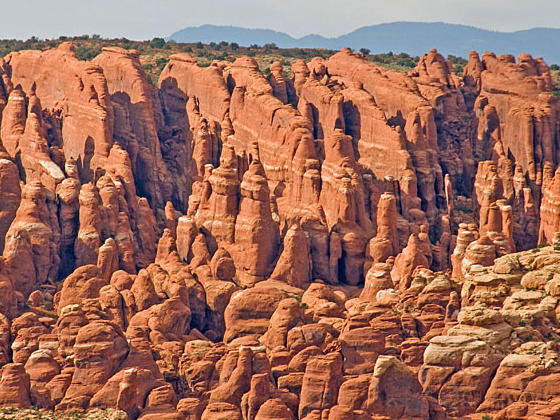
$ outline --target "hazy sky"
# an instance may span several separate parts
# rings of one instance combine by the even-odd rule
[[[69,0],[12,0],[2,1],[0,23],[0,38],[11,38],[26,39],[32,36],[43,38],[55,38],[61,35],[99,34],[108,37],[126,37],[139,40],[150,39],[155,36],[166,36],[187,26],[197,26],[203,24],[223,24],[255,28],[271,28],[298,37],[312,33],[328,36],[337,36],[362,26],[393,21],[415,21],[461,23],[494,30],[511,31],[539,26],[543,27],[560,27],[560,2],[556,0],[291,0]]]

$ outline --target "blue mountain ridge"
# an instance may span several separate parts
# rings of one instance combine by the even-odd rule
[[[311,34],[298,39],[284,33],[268,29],[251,29],[233,26],[202,25],[197,27],[189,27],[171,34],[167,39],[185,43],[198,42],[208,43],[225,41],[247,46],[254,44],[262,45],[272,43],[281,48],[321,48],[337,50],[347,46],[354,49],[367,48],[373,53],[404,52],[416,57],[436,47],[444,56],[449,54],[467,58],[470,50],[475,50],[479,52],[490,51],[500,54],[511,54],[516,56],[522,53],[529,53],[535,57],[542,57],[549,63],[560,63],[560,29],[550,28],[535,28],[513,32],[504,32],[492,31],[464,25],[437,22],[433,23],[413,22],[394,22],[362,27],[347,34],[331,38]]]

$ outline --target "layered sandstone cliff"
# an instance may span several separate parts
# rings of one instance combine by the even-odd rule
[[[267,77],[250,56],[201,68],[189,54],[172,55],[155,88],[148,83],[136,52],[107,47],[91,63],[78,60],[70,43],[53,50],[13,52],[0,61],[0,406],[66,411],[116,408],[132,419],[343,420],[478,418],[557,418],[560,323],[556,272],[560,261],[559,109],[546,63],[536,58],[472,54],[461,78],[435,49],[424,55],[409,75],[385,69],[346,48],[329,58],[294,62],[290,79],[281,63],[272,63]]]

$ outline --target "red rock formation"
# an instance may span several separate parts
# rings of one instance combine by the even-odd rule
[[[99,196],[97,191],[92,184],[85,184],[80,188],[79,199],[79,212],[80,218],[79,229],[74,247],[74,252],[76,256],[76,265],[81,266],[87,264],[93,264],[97,262],[98,250],[101,244],[101,220],[99,206]]]
[[[433,418],[430,414],[430,405],[428,399],[421,395],[422,390],[420,384],[414,374],[401,362],[393,356],[380,356],[377,360],[368,392],[368,401],[367,405],[368,411],[374,415],[387,415],[391,418],[398,419],[412,419]]]
[[[15,217],[6,235],[6,242],[4,252],[4,257],[15,281],[13,286],[24,295],[28,295],[32,290],[40,285],[57,278],[59,261],[58,250],[58,244],[54,243],[53,230],[50,224],[49,213],[46,202],[45,191],[40,182],[37,181],[26,185],[22,192],[22,200]]]
[[[415,268],[422,266],[428,268],[429,264],[425,254],[422,250],[418,234],[412,234],[409,239],[407,246],[403,250],[395,259],[394,267],[391,272],[391,277],[396,284],[400,284],[400,287],[409,287],[411,276]]]
[[[23,365],[19,363],[5,364],[2,369],[2,375],[0,381],[0,406],[5,407],[13,407],[28,408],[31,406],[30,393],[30,381],[29,376],[26,372]]]
[[[248,171],[244,174],[240,187],[241,193],[241,199],[235,225],[235,244],[231,252],[236,265],[238,282],[242,285],[253,285],[257,282],[263,280],[270,274],[277,247],[277,224],[272,218],[270,199],[270,194],[264,170],[260,161],[254,160],[249,167]]]
[[[78,332],[74,346],[74,355],[76,368],[71,382],[62,400],[57,406],[58,411],[73,408],[87,408],[90,399],[105,383],[114,372],[126,355],[128,349],[128,345],[124,337],[114,325],[101,321],[96,321],[83,326]]]
[[[49,155],[49,147],[46,137],[46,128],[42,118],[42,109],[41,104],[33,88],[29,97],[27,121],[26,119],[25,130],[19,140],[18,148],[21,157],[21,161],[25,174],[25,181],[29,183],[34,181],[41,182],[49,192],[54,192],[58,183],[64,179],[64,175],[60,167],[54,163]]]
[[[311,269],[310,246],[309,240],[304,230],[298,224],[294,224],[286,233],[284,239],[284,249],[277,262],[274,270],[269,279],[282,281],[292,286],[304,289],[311,279]]]
[[[242,291],[237,292],[231,296],[230,304],[228,304],[225,313],[225,323],[226,329],[224,337],[224,341],[228,343],[235,339],[243,337],[248,340],[252,339],[256,340],[258,336],[263,334],[267,331],[270,318],[274,312],[278,303],[283,299],[288,297],[288,292],[283,290],[275,284],[268,285],[260,282],[256,287]],[[251,307],[251,311],[247,310]]]
[[[408,74],[387,70],[346,49],[330,57],[294,62],[290,81],[280,63],[273,63],[266,77],[252,57],[201,67],[186,53],[172,56],[155,88],[148,83],[137,52],[106,47],[90,64],[77,59],[68,43],[54,50],[15,52],[0,61],[0,250],[0,368],[0,405],[62,410],[121,409],[132,419],[311,419],[444,418],[486,414],[500,418],[556,418],[559,325],[558,232],[558,105],[552,97],[550,72],[541,59],[472,54],[461,79],[437,50],[428,51]]]
[[[539,243],[551,243],[555,232],[560,231],[560,220],[556,210],[560,205],[558,201],[560,190],[560,171],[557,169],[551,181],[543,189],[543,194],[540,211],[541,217],[539,232]]]
[[[19,85],[10,94],[8,101],[2,113],[2,119],[0,131],[0,136],[4,147],[11,157],[15,157],[18,151],[20,139],[24,132],[27,112],[26,109],[26,98]]]
[[[369,269],[370,264],[385,262],[389,256],[395,256],[399,249],[397,230],[397,214],[396,201],[394,195],[389,193],[384,193],[381,196],[377,205],[377,233],[375,237],[370,240],[366,250],[366,264],[364,267],[364,273]]]
[[[103,49],[101,54],[94,59],[93,63],[100,66],[107,81],[107,87],[113,107],[114,119],[114,138],[129,154],[136,182],[153,205],[162,206],[164,202],[163,197],[172,195],[173,185],[163,161],[154,115],[155,109],[152,97],[152,89],[142,71],[138,53],[133,51],[107,47]]]
[[[17,210],[20,205],[21,195],[21,190],[19,182],[19,176],[17,167],[7,155],[0,150],[0,200],[3,204],[0,213],[0,250],[4,250],[5,236],[10,226],[16,215]]]
[[[67,158],[79,159],[81,163],[81,172],[86,179],[91,176],[90,170],[102,165],[112,144],[113,122],[113,112],[106,80],[100,67],[78,60],[73,53],[74,46],[69,43],[63,43],[58,48],[44,52],[36,51],[22,51],[9,54],[6,58],[6,64],[10,72],[11,82],[16,86],[21,85],[24,92],[29,94],[34,88],[37,96],[41,101],[42,106],[48,109],[62,121],[62,135],[61,142]],[[51,71],[56,68],[60,71]]]
[[[273,95],[279,99],[285,104],[288,103],[288,90],[286,81],[284,77],[282,64],[277,61],[272,63],[270,67],[270,74],[268,80],[273,89]]]
[[[61,232],[60,244],[61,250],[61,274],[66,275],[73,270],[75,261],[74,246],[79,228],[79,215],[80,205],[79,201],[80,187],[80,183],[78,175],[78,169],[75,161],[71,159],[65,163],[65,170],[67,177],[57,187],[56,193],[60,204],[59,217]]]
[[[497,57],[491,53],[484,53],[482,59],[483,70],[480,75],[481,83],[481,96],[488,98],[488,104],[495,107],[503,128],[502,137],[504,151],[511,151],[516,161],[532,181],[536,180],[537,164],[554,160],[551,146],[552,142],[550,136],[553,130],[550,126],[552,122],[550,103],[552,99],[550,92],[551,87],[550,74],[546,65],[540,60],[535,60],[527,54],[520,55],[517,64],[512,56],[501,56]],[[512,92],[516,99],[510,102],[507,98]],[[535,129],[538,134],[533,139],[533,133]],[[537,149],[539,154],[537,158]]]
[[[196,215],[196,221],[198,225],[205,228],[215,239],[216,243],[221,245],[234,243],[235,225],[239,203],[239,177],[237,161],[234,148],[228,144],[224,144],[220,158],[220,166],[212,171],[208,179],[212,192],[208,200],[205,204],[198,207]]]
[[[340,382],[342,366],[342,358],[340,354],[336,352],[326,355],[313,358],[307,365],[303,378],[300,401],[298,412],[299,418],[304,418],[316,409],[320,413],[336,404]]]

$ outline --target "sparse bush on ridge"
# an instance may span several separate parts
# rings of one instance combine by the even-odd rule
[[[166,44],[164,39],[156,37],[152,39],[149,44],[151,48],[163,48],[165,45]]]
[[[209,66],[213,60],[226,60],[233,61],[242,55],[254,57],[263,72],[274,61],[283,62],[286,77],[292,76],[290,66],[294,61],[302,59],[307,61],[317,56],[327,58],[338,51],[323,49],[297,48],[279,48],[276,44],[271,43],[260,46],[256,44],[246,47],[234,42],[223,41],[216,43],[205,44],[201,42],[193,43],[178,43],[174,41],[166,41],[159,37],[144,41],[134,41],[126,38],[106,39],[98,35],[82,35],[73,37],[63,36],[51,40],[32,37],[27,40],[0,40],[0,56],[4,57],[11,52],[27,49],[45,50],[55,48],[63,42],[73,42],[76,46],[76,56],[81,60],[91,60],[100,53],[102,48],[108,46],[115,46],[130,50],[135,48],[140,56],[140,61],[150,83],[156,84],[160,74],[167,63],[171,55],[179,53],[189,53],[196,59],[201,66]],[[403,72],[407,72],[414,68],[419,58],[403,53],[396,54],[392,52],[381,54],[372,54],[368,48],[363,48],[359,51],[369,60],[387,68]],[[462,69],[467,62],[464,58],[448,56],[458,76],[462,74]]]
[[[91,60],[101,53],[101,48],[97,48],[86,46],[81,46],[77,48],[75,52],[78,59],[82,60],[87,61]]]

